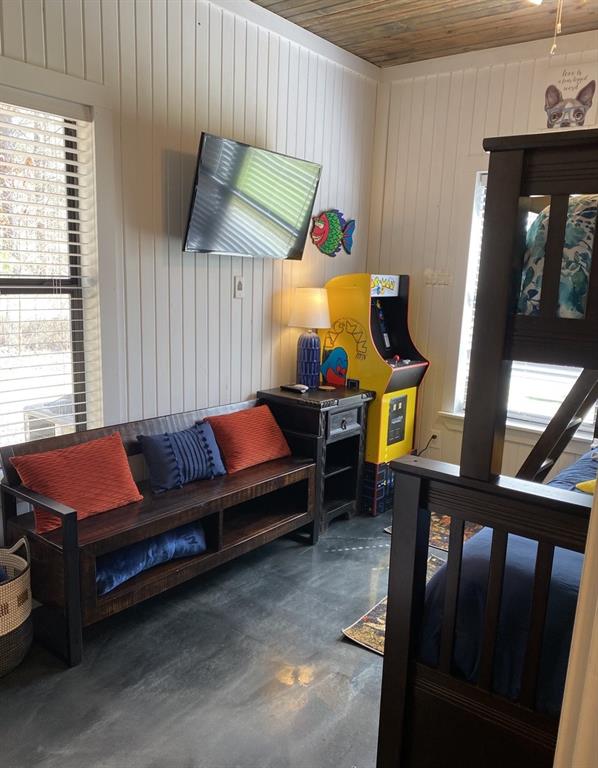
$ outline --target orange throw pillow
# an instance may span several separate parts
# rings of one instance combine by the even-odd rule
[[[143,500],[133,479],[120,433],[115,434],[62,449],[13,457],[10,459],[25,487],[73,508],[77,511],[78,520],[134,502]],[[61,523],[59,518],[41,509],[35,508],[36,530],[41,533],[60,527]]]
[[[206,419],[212,428],[228,473],[233,473],[258,464],[291,455],[291,451],[283,434],[267,405],[256,407]]]

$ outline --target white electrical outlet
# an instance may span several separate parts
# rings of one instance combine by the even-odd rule
[[[245,296],[244,282],[244,278],[241,274],[233,277],[233,297],[236,299],[243,299]]]

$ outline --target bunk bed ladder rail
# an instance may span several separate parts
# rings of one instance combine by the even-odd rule
[[[584,318],[559,317],[559,295],[570,195],[598,193],[596,152],[585,154],[569,148],[570,155],[563,156],[560,168],[569,165],[570,177],[563,173],[556,180],[551,179],[553,156],[534,153],[530,158],[524,150],[511,147],[491,152],[481,257],[461,458],[461,475],[488,482],[500,474],[505,435],[512,360],[586,368],[574,387],[578,395],[591,379],[598,351],[598,233],[594,232],[586,309]],[[538,314],[529,315],[517,314],[517,308],[525,243],[526,196],[545,195],[551,198]],[[570,418],[565,421],[565,428],[537,469],[537,480],[545,476],[575,430],[575,420]],[[546,441],[522,469],[521,478],[531,478],[542,450],[546,450]],[[495,149],[492,140],[484,144],[486,149]],[[558,419],[552,431],[557,433],[561,425]]]
[[[598,398],[598,370],[584,369],[525,461],[517,474],[518,478],[542,483],[570,441],[588,413],[595,405]]]

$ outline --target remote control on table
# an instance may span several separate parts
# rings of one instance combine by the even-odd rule
[[[305,385],[301,384],[291,384],[287,385],[280,385],[281,390],[291,391],[303,394],[308,391],[309,387]]]

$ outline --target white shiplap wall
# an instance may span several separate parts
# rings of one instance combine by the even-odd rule
[[[536,70],[546,63],[547,42],[542,41],[379,70],[244,0],[0,0],[0,83],[26,82],[26,91],[51,95],[103,107],[112,132],[111,159],[98,158],[102,175],[105,162],[114,164],[109,212],[98,211],[103,233],[113,236],[113,294],[104,296],[103,321],[112,326],[102,337],[107,421],[136,418],[243,399],[259,388],[293,378],[295,331],[285,327],[293,285],[321,285],[336,272],[364,269],[373,271],[410,273],[412,277],[411,328],[416,342],[433,363],[422,391],[419,432],[422,439],[439,430],[442,458],[458,461],[460,437],[459,424],[437,416],[452,406],[475,173],[487,165],[480,143],[485,135],[528,131],[530,95]],[[337,205],[359,221],[354,255],[328,259],[308,244],[302,263],[181,254],[180,245],[192,180],[197,141],[202,128],[324,164],[316,208]],[[597,60],[598,32],[561,38],[559,61]],[[534,437],[513,431],[505,459],[505,470],[514,471]],[[425,268],[452,273],[451,286],[423,286]],[[232,299],[232,275],[246,276],[246,299]],[[122,286],[121,310],[111,316]]]
[[[293,379],[296,331],[285,327],[293,285],[321,285],[334,274],[365,269],[378,70],[245,0],[0,0],[0,74],[21,61],[31,83],[37,79],[30,65],[64,75],[63,99],[86,99],[92,88],[107,102],[114,136],[114,244],[117,272],[124,287],[122,340],[103,337],[105,379],[111,376],[111,348],[117,357],[119,343],[124,346],[120,388],[106,381],[107,397],[120,400],[104,404],[110,420],[134,419],[245,399],[258,389]],[[302,263],[181,254],[181,242],[193,177],[198,139],[202,129],[324,164],[316,208],[339,207],[358,222],[354,253],[329,259],[308,244]],[[245,276],[245,300],[232,299],[233,274]],[[103,300],[102,316],[112,315],[113,307]]]
[[[528,133],[530,120],[530,97],[537,69],[548,64],[549,41],[540,41],[395,67],[383,71],[378,100],[368,259],[369,271],[411,274],[410,326],[415,343],[432,363],[421,392],[418,435],[421,446],[433,431],[440,433],[440,447],[430,456],[459,463],[461,423],[438,416],[440,411],[451,411],[453,405],[470,230],[476,172],[487,168],[487,157],[481,148],[484,136]],[[598,31],[560,38],[555,64],[598,60]],[[505,455],[504,472],[514,474],[533,443],[536,436],[511,430]],[[449,286],[424,285],[424,273],[427,268],[452,274]],[[573,444],[571,450],[581,450],[583,444]]]

